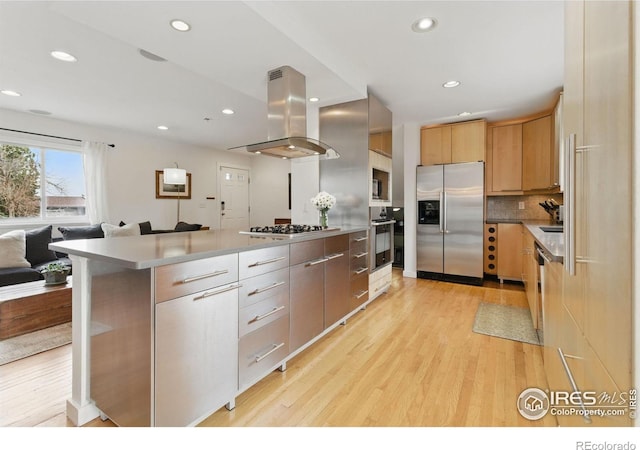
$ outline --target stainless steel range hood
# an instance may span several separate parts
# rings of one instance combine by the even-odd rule
[[[288,66],[283,66],[268,72],[267,90],[268,94],[268,140],[264,142],[233,148],[229,150],[244,149],[249,152],[282,158],[293,158],[320,155],[321,158],[328,159],[338,158],[339,154],[330,146],[318,140],[307,137],[306,118],[306,95],[305,76]]]

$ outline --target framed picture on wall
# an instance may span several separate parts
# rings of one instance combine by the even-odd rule
[[[155,170],[156,177],[156,199],[191,199],[191,179],[192,181],[191,173],[187,173],[187,181],[186,185],[164,184],[164,170]]]

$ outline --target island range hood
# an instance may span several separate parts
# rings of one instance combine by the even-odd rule
[[[283,66],[268,72],[267,90],[268,94],[268,141],[233,148],[229,150],[244,149],[250,153],[261,154],[287,159],[317,155],[324,159],[338,158],[339,154],[330,146],[315,139],[307,137],[306,116],[306,88],[304,75],[289,66]]]

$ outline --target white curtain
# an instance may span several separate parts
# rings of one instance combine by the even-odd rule
[[[87,204],[87,213],[91,224],[95,224],[109,221],[107,182],[107,155],[109,148],[105,143],[82,141],[82,147],[84,154]]]

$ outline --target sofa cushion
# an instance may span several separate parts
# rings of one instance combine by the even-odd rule
[[[201,224],[192,224],[186,223],[181,221],[177,223],[176,228],[175,226],[174,231],[178,232],[185,231],[195,231],[199,230],[202,226]]]
[[[38,271],[30,267],[26,267],[24,268],[10,268],[0,269],[0,286],[6,286],[41,280],[43,277]]]
[[[138,224],[133,223],[128,225],[119,226],[106,223],[102,223],[102,229],[106,238],[116,237],[131,236],[137,236],[141,234],[140,228]]]
[[[32,266],[38,265],[45,262],[49,262],[57,259],[55,252],[49,249],[48,246],[52,241],[52,225],[42,227],[25,232],[26,244],[26,258]]]
[[[149,220],[144,222],[142,222],[138,223],[140,230],[140,234],[143,235],[148,234],[152,234],[152,228]],[[118,225],[123,226],[127,224],[122,221]]]
[[[1,235],[0,236],[0,268],[29,268],[32,266],[26,258],[26,247],[25,230],[14,230]]]
[[[58,228],[62,235],[65,240],[86,239],[99,238],[103,238],[104,234],[100,223],[95,225],[83,226],[59,227]]]

